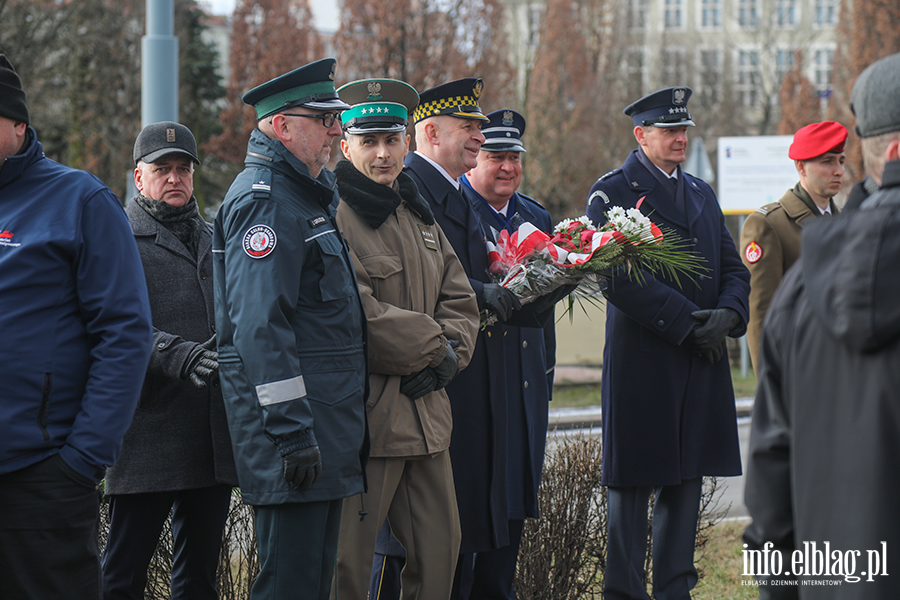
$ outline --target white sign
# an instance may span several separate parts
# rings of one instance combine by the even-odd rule
[[[776,202],[798,182],[798,175],[793,161],[787,155],[793,136],[751,136],[749,137],[722,137],[718,139],[718,198],[723,212],[727,214],[747,214],[768,203]]]

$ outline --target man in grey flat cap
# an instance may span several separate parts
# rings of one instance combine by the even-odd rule
[[[326,58],[287,73],[247,92],[242,99],[256,110],[259,127],[251,133],[244,170],[235,179],[216,218],[213,241],[215,301],[220,373],[243,502],[254,506],[261,570],[250,595],[254,599],[305,598],[325,600],[331,588],[343,498],[363,492],[367,444],[365,401],[367,393],[366,320],[348,250],[334,219],[338,200],[333,173],[323,167],[329,161],[332,142],[341,135],[340,112],[350,107],[339,99],[334,87],[335,60]]]
[[[763,330],[758,386],[752,421],[745,500],[753,521],[743,535],[749,551],[769,561],[756,569],[761,599],[792,598],[889,600],[897,597],[897,547],[900,518],[897,512],[900,423],[897,394],[900,359],[900,279],[897,275],[900,247],[900,53],[872,63],[856,80],[851,97],[868,176],[881,186],[854,211],[830,220],[818,219],[803,229],[801,258],[787,273],[769,310]],[[832,567],[827,573],[806,561],[816,552]],[[779,559],[784,566],[778,576],[767,575]],[[846,560],[834,562],[833,553],[839,551]]]
[[[170,511],[176,551],[173,558],[171,593],[173,600],[216,600],[216,576],[223,529],[230,504],[232,487],[237,483],[230,440],[217,373],[211,251],[212,226],[201,218],[193,192],[194,164],[200,165],[193,133],[183,124],[165,121],[148,125],[138,135],[134,146],[135,184],[139,192],[125,208],[142,259],[149,292],[154,329],[154,344],[139,406],[115,465],[107,471],[105,490],[109,497],[110,528],[103,559],[104,599],[143,599],[148,567]]]

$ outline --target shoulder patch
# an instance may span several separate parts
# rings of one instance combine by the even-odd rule
[[[259,224],[249,228],[243,237],[242,243],[245,253],[252,258],[257,259],[263,258],[271,253],[274,249],[277,242],[277,238],[273,229],[267,225]]]
[[[755,240],[751,240],[748,244],[745,249],[745,257],[748,263],[752,264],[758,262],[762,258],[763,254],[763,249]]]
[[[587,202],[587,205],[590,206],[593,200],[596,198],[602,199],[604,204],[606,205],[610,204],[610,198],[605,192],[601,190],[597,190],[590,195]]]

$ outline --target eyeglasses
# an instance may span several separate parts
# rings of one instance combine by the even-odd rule
[[[302,117],[318,119],[322,121],[323,125],[326,129],[331,128],[340,115],[340,112],[324,112],[326,113],[309,114],[287,113],[280,113],[284,116]]]

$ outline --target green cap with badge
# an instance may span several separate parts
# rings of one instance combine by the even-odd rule
[[[261,120],[284,109],[300,106],[316,110],[342,110],[350,108],[346,103],[340,100],[334,86],[336,59],[328,58],[311,63],[275,78],[252,89],[243,95],[242,100],[245,104],[253,106],[256,111],[257,119]]]
[[[348,83],[337,90],[340,99],[353,106],[341,114],[343,128],[345,132],[356,135],[366,133],[403,131],[407,128],[409,115],[419,103],[419,95],[413,87],[404,82],[391,79],[367,79]]]

